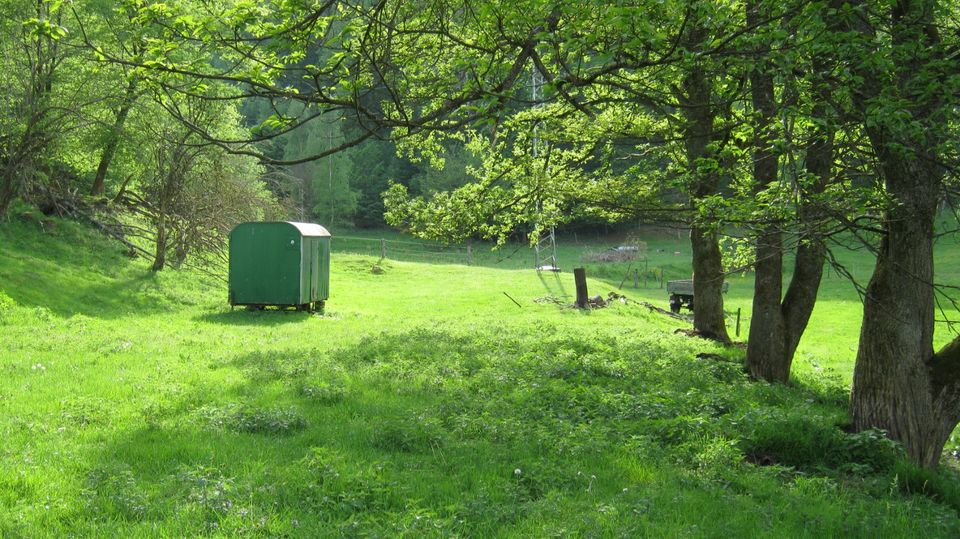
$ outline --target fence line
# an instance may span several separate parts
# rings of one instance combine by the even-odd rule
[[[371,237],[349,236],[333,236],[331,245],[335,251],[362,254],[392,260],[418,262],[427,262],[487,267],[533,268],[534,261],[532,248],[521,245],[498,252],[493,252],[483,248],[475,249],[471,243],[462,246]],[[641,259],[630,264],[624,275],[623,269],[604,268],[602,264],[594,269],[593,277],[605,280],[621,289],[663,289],[669,273],[662,266],[650,267]],[[586,264],[593,266],[599,263],[577,260],[570,267]],[[634,264],[644,264],[635,267]]]
[[[403,260],[421,260],[442,261],[455,264],[474,265],[475,259],[472,247],[468,245],[462,248],[440,244],[399,240],[390,240],[382,238],[357,237],[352,236],[337,236],[331,239],[333,248],[345,252],[354,252],[362,254],[372,254],[381,258]],[[346,242],[345,246],[340,242]],[[360,246],[355,244],[360,242]]]

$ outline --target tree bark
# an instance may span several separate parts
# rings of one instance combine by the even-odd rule
[[[725,343],[729,343],[730,339],[726,329],[726,322],[723,307],[722,288],[725,275],[722,265],[722,257],[716,233],[694,225],[691,231],[691,242],[693,254],[694,286],[694,330],[701,336]]]
[[[105,191],[105,179],[110,165],[114,157],[119,144],[123,127],[128,116],[136,100],[137,82],[135,78],[131,78],[127,86],[122,103],[116,114],[115,121],[111,127],[98,166],[91,191],[92,196],[102,196]]]
[[[166,217],[162,206],[157,223],[157,230],[155,244],[155,254],[154,261],[151,267],[151,271],[160,271],[165,267],[166,263],[167,242]]]
[[[880,428],[904,445],[909,456],[920,465],[931,469],[938,465],[944,444],[960,419],[960,340],[956,340],[935,355],[933,349],[935,296],[933,252],[934,222],[943,177],[935,151],[945,138],[943,113],[953,108],[944,95],[924,93],[923,88],[942,69],[941,44],[933,19],[935,0],[897,2],[890,12],[890,47],[889,56],[894,59],[892,72],[857,62],[859,79],[854,92],[854,103],[865,119],[865,129],[874,151],[884,189],[893,200],[884,211],[883,235],[873,275],[866,290],[863,319],[851,393],[850,412],[855,430]],[[875,100],[885,98],[888,92],[908,101],[909,128],[903,128],[903,121],[876,112]],[[885,45],[872,26],[865,5],[855,5],[860,11],[852,27],[869,46]]]
[[[747,367],[753,377],[770,381],[786,382],[789,376],[789,362],[785,362],[785,320],[781,309],[783,248],[781,228],[783,224],[778,217],[761,225],[756,242],[755,280],[751,322],[748,340]],[[779,160],[772,147],[775,133],[776,103],[772,66],[765,45],[761,45],[756,49],[754,66],[749,75],[754,122],[753,167],[754,195],[759,194],[777,182],[779,167]],[[746,22],[750,25],[757,25],[760,14],[757,2],[746,2]]]
[[[15,194],[14,178],[8,174],[4,174],[2,180],[2,184],[0,184],[0,218],[5,217]]]
[[[830,179],[833,160],[833,132],[829,125],[827,110],[830,89],[821,76],[829,67],[823,56],[813,59],[813,98],[815,102],[811,114],[815,127],[806,149],[805,168],[813,180],[812,186],[798,185],[798,243],[793,272],[787,292],[783,298],[783,222],[774,221],[762,226],[756,242],[756,255],[753,311],[746,357],[747,368],[752,377],[771,382],[788,383],[796,348],[812,313],[822,277],[825,249],[817,229],[821,212],[812,196],[821,195]],[[773,130],[776,113],[773,67],[763,56],[766,52],[761,48],[756,66],[750,75],[752,102],[757,119],[754,158],[754,181],[757,194],[776,180],[778,172],[777,156],[772,152]],[[756,2],[747,3],[747,22],[753,25],[760,19]]]
[[[700,198],[716,193],[720,183],[717,169],[701,170],[701,160],[710,158],[710,144],[714,136],[714,109],[712,101],[712,85],[703,69],[694,66],[687,74],[683,82],[685,96],[683,109],[686,123],[685,130],[685,150],[688,168],[693,176],[690,192],[691,203],[695,206]],[[691,242],[694,276],[694,329],[702,336],[726,343],[730,342],[726,327],[723,305],[722,288],[725,274],[723,270],[717,232],[700,224],[695,216],[691,231]],[[696,42],[705,38],[694,30],[690,39]]]
[[[10,205],[17,194],[17,181],[16,158],[10,154],[6,159],[0,179],[0,209],[0,217],[5,217]]]
[[[922,466],[931,467],[937,464],[944,444],[955,423],[945,427],[945,418],[939,412],[929,363],[934,357],[932,346],[934,329],[933,249],[934,212],[936,207],[937,183],[928,172],[887,154],[882,160],[887,187],[899,203],[889,210],[884,226],[885,232],[874,272],[866,291],[863,320],[853,380],[850,409],[855,429],[882,428],[893,438],[902,442],[910,456]]]

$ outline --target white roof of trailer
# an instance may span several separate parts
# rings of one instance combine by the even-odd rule
[[[323,226],[312,223],[288,222],[287,223],[297,228],[302,236],[311,237],[330,237],[331,235]]]

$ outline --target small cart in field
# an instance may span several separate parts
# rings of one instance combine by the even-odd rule
[[[692,279],[678,280],[668,281],[666,287],[669,298],[670,310],[674,313],[680,313],[681,307],[685,306],[692,311],[694,310],[694,288]],[[722,292],[727,293],[729,286],[728,282],[724,282],[722,286]]]

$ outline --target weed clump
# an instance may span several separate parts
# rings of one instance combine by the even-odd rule
[[[259,408],[243,405],[232,404],[224,407],[206,407],[201,409],[199,413],[208,425],[218,430],[225,429],[243,433],[285,435],[300,431],[307,427],[307,420],[298,410],[291,408]]]
[[[180,491],[180,511],[195,515],[209,529],[216,529],[222,519],[232,512],[236,511],[235,499],[237,495],[234,479],[223,475],[219,470],[203,466],[189,467],[184,467],[175,475]]]
[[[384,451],[405,453],[420,452],[439,447],[444,443],[445,434],[439,420],[435,418],[422,415],[416,417],[412,420],[403,418],[395,418],[376,422],[371,438],[371,445]]]
[[[894,476],[894,485],[901,492],[905,494],[922,494],[940,503],[947,505],[960,513],[960,472],[947,468],[942,468],[938,471],[926,470],[901,459],[893,468]]]
[[[101,424],[106,421],[107,415],[107,405],[103,400],[94,398],[72,397],[60,401],[60,420],[64,424],[82,428],[91,425]]]
[[[8,318],[12,318],[13,311],[18,308],[18,304],[14,300],[0,290],[0,323],[4,323]]]
[[[86,484],[81,493],[91,511],[113,518],[119,518],[125,520],[139,520],[145,517],[149,501],[147,497],[139,487],[132,471],[127,466],[98,467],[90,471],[87,476]]]
[[[342,401],[346,394],[346,388],[339,384],[319,383],[315,384],[305,384],[301,386],[299,391],[300,395],[314,402],[327,405],[334,404]]]
[[[302,493],[304,498],[314,506],[324,512],[343,517],[353,516],[360,512],[390,509],[394,506],[397,484],[386,479],[387,471],[385,464],[375,462],[368,466],[360,469],[352,468],[340,452],[324,447],[313,447],[307,456],[302,459],[301,464],[307,472],[307,484]]]

